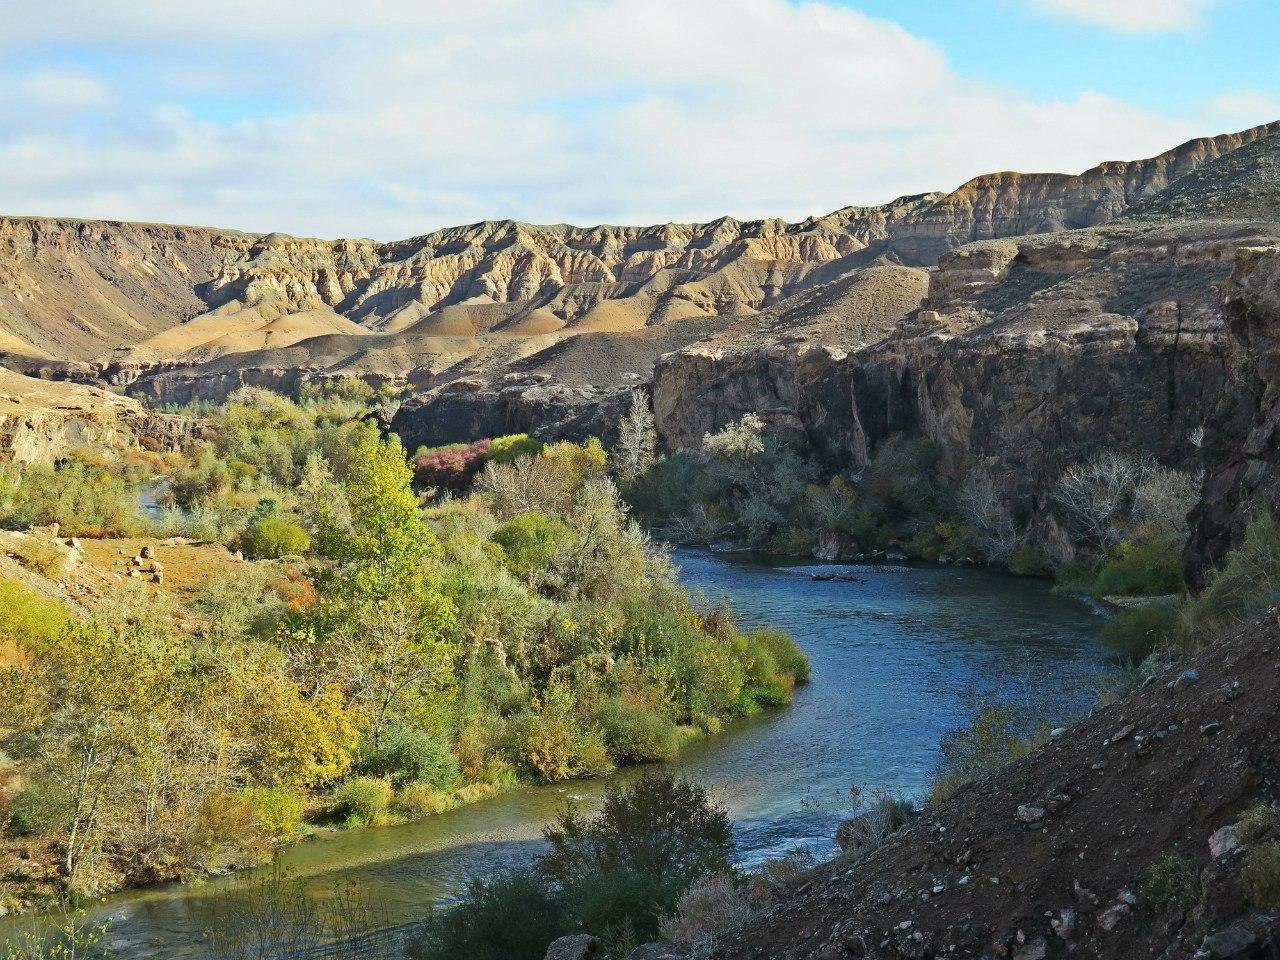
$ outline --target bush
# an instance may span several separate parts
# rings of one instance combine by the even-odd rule
[[[1132,665],[1140,663],[1157,648],[1162,646],[1173,636],[1178,620],[1177,609],[1161,604],[1151,604],[1121,611],[1105,624],[1098,635],[1101,642],[1114,650]]]
[[[248,787],[241,791],[241,796],[248,804],[253,813],[258,826],[265,835],[277,839],[287,838],[295,834],[301,826],[304,809],[303,799],[292,791],[277,787]]]
[[[275,559],[305,553],[311,546],[311,536],[297,523],[281,516],[268,516],[252,522],[241,535],[240,543],[246,557],[252,560]]]
[[[1272,843],[1255,847],[1247,852],[1243,861],[1241,873],[1241,885],[1250,902],[1259,909],[1272,909],[1280,907],[1280,844]]]
[[[790,676],[795,684],[802,685],[809,682],[811,675],[811,667],[808,657],[790,635],[783,630],[770,628],[758,628],[748,632],[750,639],[769,652],[778,670]]]
[[[1240,623],[1264,613],[1280,596],[1280,528],[1271,514],[1265,513],[1247,524],[1242,545],[1228,555],[1225,566],[1214,574],[1202,592],[1188,603],[1184,610],[1180,631],[1185,645],[1194,648],[1210,642]]]
[[[138,503],[129,484],[106,465],[74,460],[53,468],[37,464],[26,467],[8,498],[10,502],[0,519],[0,526],[10,529],[24,529],[34,526],[58,523],[64,536],[81,536],[128,535],[142,526]]]
[[[409,783],[397,793],[394,803],[395,811],[409,821],[419,821],[453,808],[458,805],[455,797],[426,783]]]
[[[1278,819],[1275,810],[1265,804],[1258,804],[1243,812],[1237,826],[1237,836],[1243,844],[1251,844],[1255,843],[1277,827]]]
[[[610,698],[598,708],[595,719],[603,732],[604,739],[614,760],[619,763],[669,762],[677,757],[679,746],[679,735],[674,723],[657,711],[630,704],[617,698]]]
[[[440,790],[450,788],[460,777],[458,762],[447,744],[437,736],[410,727],[391,727],[381,735],[378,747],[369,746],[362,750],[353,768],[358,775],[389,780],[395,788],[402,788],[411,783],[425,784]]]
[[[355,777],[339,783],[332,792],[328,809],[329,817],[347,827],[376,826],[384,824],[393,795],[391,783],[387,780],[368,777]]]
[[[1171,537],[1137,541],[1124,541],[1117,545],[1110,557],[1098,573],[1093,585],[1093,593],[1098,596],[1149,596],[1182,592],[1184,588],[1182,556],[1179,542]]]
[[[1007,562],[1009,571],[1018,575],[1032,577],[1041,577],[1049,575],[1049,570],[1040,551],[1032,543],[1024,542],[1015,547],[1010,553]]]
[[[19,546],[18,557],[24,567],[49,580],[61,579],[65,575],[67,556],[58,546],[51,542],[30,534]]]
[[[528,457],[535,457],[542,452],[544,446],[542,442],[525,434],[517,434],[495,438],[490,441],[489,454],[489,459],[496,463],[510,463],[518,459]]]
[[[406,947],[406,957],[413,960],[542,960],[550,943],[561,936],[579,931],[558,890],[534,873],[515,873],[470,881],[457,906],[429,917],[420,938]]]
[[[1149,868],[1144,874],[1138,889],[1139,900],[1148,908],[1160,911],[1173,907],[1183,911],[1192,909],[1200,899],[1200,887],[1190,860],[1175,853],[1170,854]]]
[[[986,703],[980,709],[969,726],[952,731],[943,737],[940,747],[942,755],[934,776],[929,799],[935,804],[947,801],[964,785],[984,778],[1031,751],[1036,741],[1022,738],[1015,731],[1015,718],[1010,710]]]
[[[656,938],[660,921],[674,913],[684,892],[699,879],[716,873],[731,873],[732,833],[727,813],[711,804],[703,787],[665,775],[653,774],[627,785],[615,786],[608,793],[598,816],[585,820],[571,807],[544,834],[551,847],[538,863],[541,873],[562,885],[571,908],[590,931],[627,927],[641,943]]]
[[[492,441],[481,439],[468,444],[455,444],[426,450],[414,457],[414,485],[424,487],[432,487],[454,491],[463,490],[470,486],[476,475],[489,460]]]
[[[686,947],[692,947],[703,941],[710,941],[730,931],[750,917],[751,910],[731,874],[715,874],[697,880],[681,897],[677,905],[677,916],[661,921],[660,932],[663,939]]]
[[[62,787],[41,781],[34,781],[16,793],[9,801],[8,820],[8,830],[12,835],[26,837],[41,836],[61,830],[71,823],[74,808],[72,800]]]
[[[555,782],[571,778],[575,774],[574,760],[578,753],[579,737],[575,718],[563,710],[545,709],[537,712],[527,712],[516,718],[512,725],[514,746],[525,766],[544,780]]]
[[[492,540],[503,548],[509,569],[517,576],[526,579],[533,573],[547,567],[558,546],[568,538],[571,530],[565,523],[542,512],[527,512],[500,527],[492,534]]]

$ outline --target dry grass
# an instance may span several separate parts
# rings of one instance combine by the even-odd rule
[[[85,540],[83,546],[86,562],[96,570],[104,574],[128,577],[132,558],[138,555],[144,546],[150,546],[163,569],[163,591],[185,603],[193,599],[210,583],[243,567],[243,561],[238,561],[219,543],[170,543],[149,538],[125,538],[119,539]]]

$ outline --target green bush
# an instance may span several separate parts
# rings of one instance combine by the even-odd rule
[[[731,873],[732,833],[727,813],[710,803],[704,788],[668,775],[653,774],[610,790],[597,817],[584,819],[571,807],[544,833],[551,847],[539,862],[539,871],[562,886],[568,906],[587,929],[598,931],[629,929],[639,943],[658,938],[660,920],[675,913],[681,896],[699,878],[718,873]]]
[[[1247,524],[1242,545],[1227,556],[1223,569],[1214,573],[1207,585],[1184,609],[1180,632],[1185,646],[1196,648],[1212,641],[1242,622],[1262,614],[1280,599],[1280,528],[1271,513],[1265,513]]]
[[[489,462],[500,463],[510,463],[523,457],[535,457],[542,451],[544,444],[540,441],[525,434],[517,434],[499,437],[492,440],[489,449],[488,456]]]
[[[1200,888],[1191,861],[1175,853],[1171,853],[1144,872],[1138,891],[1140,901],[1150,909],[1163,910],[1173,907],[1183,911],[1192,909],[1200,899]]]
[[[530,574],[547,566],[557,547],[568,537],[570,530],[564,522],[540,512],[528,512],[520,515],[494,532],[491,539],[502,547],[506,555],[508,568],[518,577],[528,578]]]
[[[426,783],[409,783],[400,790],[395,797],[394,806],[396,812],[409,821],[415,822],[453,808],[457,805],[457,799],[450,793],[438,789]]]
[[[984,703],[968,726],[948,732],[940,743],[941,757],[935,772],[929,800],[935,804],[947,801],[964,785],[986,778],[1010,763],[1024,756],[1036,745],[1038,738],[1023,738],[1018,733],[1013,713],[1005,707]]]
[[[15,529],[58,523],[63,536],[129,535],[143,526],[138,503],[131,486],[119,474],[118,469],[102,464],[74,460],[56,467],[35,464],[26,468],[6,498],[9,504],[0,511],[0,527]]]
[[[70,824],[73,813],[73,803],[66,791],[57,785],[38,781],[34,781],[16,793],[9,802],[8,821],[8,831],[15,836],[41,836],[58,831]]]
[[[795,684],[802,685],[809,682],[811,675],[811,665],[806,654],[786,631],[772,628],[757,628],[749,632],[749,637],[756,643],[768,651],[778,669],[792,678]]]
[[[486,879],[472,879],[456,906],[429,917],[420,936],[406,947],[406,957],[413,960],[542,960],[550,943],[561,936],[580,931],[560,892],[535,873],[513,873]]]
[[[384,825],[393,795],[393,789],[389,780],[366,777],[354,777],[338,784],[333,790],[328,808],[329,818],[348,827]]]
[[[1150,596],[1182,592],[1184,587],[1181,545],[1173,538],[1155,538],[1147,540],[1121,542],[1098,573],[1093,585],[1093,593],[1098,596]]]
[[[676,725],[661,713],[614,698],[602,702],[596,713],[595,719],[602,731],[611,756],[618,763],[666,762],[676,758],[679,747],[679,737]]]
[[[1278,818],[1275,810],[1265,804],[1257,804],[1244,812],[1241,816],[1237,826],[1238,837],[1242,843],[1249,844],[1255,843],[1276,828]]]
[[[240,543],[246,557],[252,560],[274,559],[305,553],[311,546],[311,536],[297,523],[282,516],[267,516],[251,523],[241,535]]]
[[[296,833],[301,825],[305,806],[301,797],[289,790],[277,787],[249,787],[241,791],[241,795],[248,803],[262,832],[268,836],[279,839],[291,836]]]
[[[1050,572],[1040,551],[1032,544],[1024,541],[1012,550],[1007,561],[1008,569],[1014,574],[1031,577],[1046,577]]]
[[[1280,844],[1271,843],[1255,847],[1247,852],[1243,861],[1241,873],[1241,885],[1250,902],[1257,908],[1266,910],[1280,908]]]
[[[1163,646],[1173,636],[1178,620],[1178,614],[1175,608],[1161,604],[1151,604],[1121,611],[1104,625],[1099,634],[1100,641],[1115,651],[1132,664],[1140,663],[1157,648]]]
[[[460,776],[458,763],[447,743],[437,736],[410,727],[391,727],[381,735],[378,747],[368,746],[362,750],[353,768],[359,775],[388,780],[398,789],[412,783],[426,784],[441,790],[451,787]]]

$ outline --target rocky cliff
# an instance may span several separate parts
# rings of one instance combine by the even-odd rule
[[[144,446],[153,450],[176,449],[187,441],[191,427],[186,419],[154,413],[137,401],[99,389],[70,383],[53,383],[23,376],[0,368],[0,458],[22,464],[53,462],[75,450],[97,450]]]

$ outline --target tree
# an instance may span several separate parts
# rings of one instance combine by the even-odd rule
[[[655,421],[647,400],[642,390],[634,389],[631,394],[629,410],[620,421],[618,427],[618,438],[611,455],[616,478],[624,488],[628,487],[651,468],[655,458],[656,440]]]
[[[452,676],[452,649],[446,640],[456,625],[456,607],[443,591],[436,568],[441,555],[439,542],[426,524],[411,485],[412,473],[398,438],[383,440],[369,436],[353,449],[346,491],[350,509],[350,529],[325,522],[320,537],[323,553],[337,561],[337,569],[317,576],[318,603],[292,637],[291,647],[309,660],[317,688],[335,682],[366,719],[374,747],[386,726]]]

